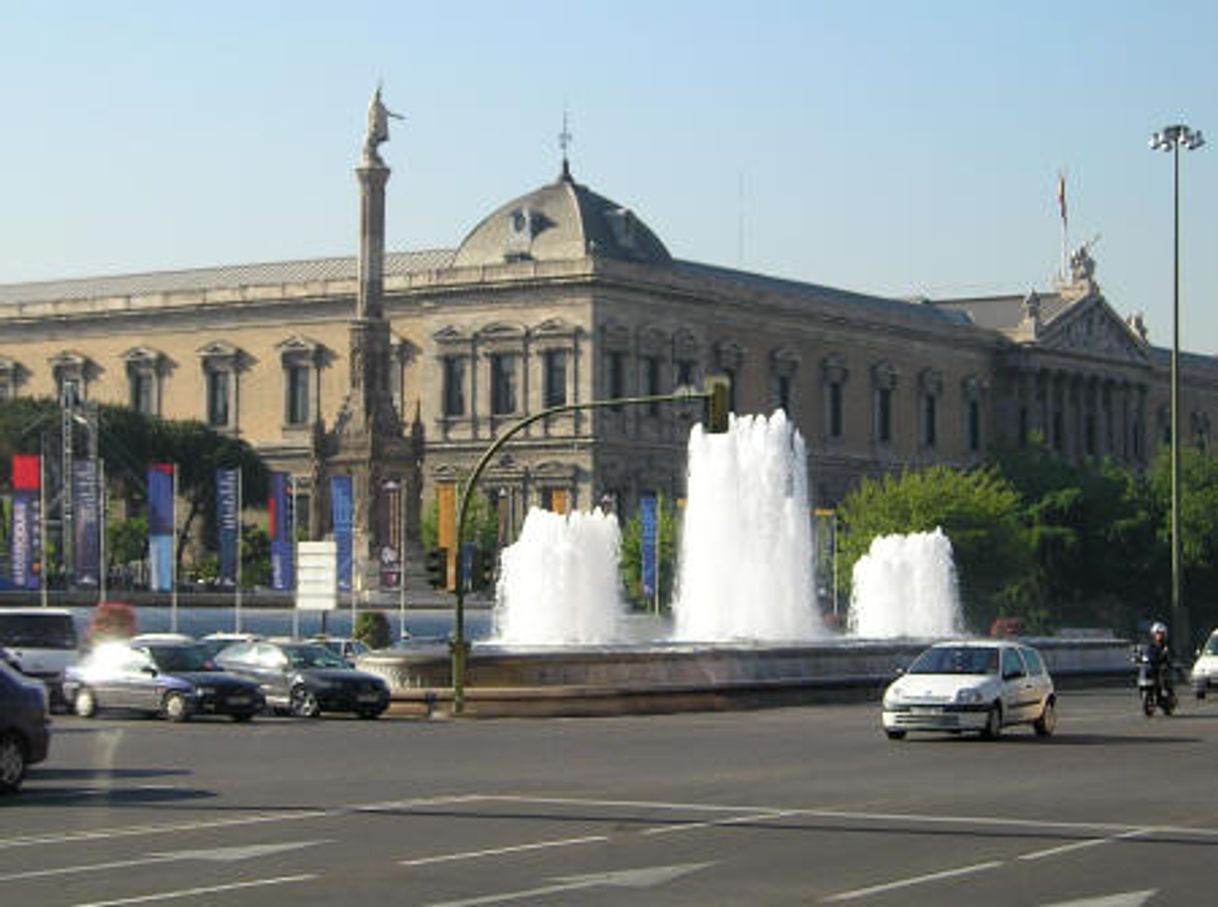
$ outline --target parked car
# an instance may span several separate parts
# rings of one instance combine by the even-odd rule
[[[324,646],[347,661],[350,665],[354,665],[356,657],[371,651],[370,647],[361,640],[348,637],[332,637],[324,635],[313,636],[311,641]]]
[[[883,698],[882,725],[889,739],[902,739],[908,731],[954,732],[975,731],[989,738],[998,738],[1007,725],[1030,724],[1039,736],[1052,735],[1056,724],[1056,697],[1053,682],[1037,649],[1007,640],[949,641],[932,646],[920,654],[901,677],[888,686]]]
[[[0,660],[0,794],[16,791],[24,780],[28,766],[43,761],[48,753],[51,732],[47,689],[42,682],[30,679],[17,672],[6,661]]]
[[[217,655],[217,661],[224,669],[256,681],[271,707],[302,717],[316,717],[323,712],[353,712],[363,718],[376,718],[388,707],[390,694],[387,684],[378,676],[352,668],[344,659],[323,645],[305,641],[258,641],[230,646]]]
[[[1203,699],[1211,688],[1218,687],[1218,629],[1214,629],[1204,645],[1197,652],[1197,657],[1191,671],[1191,682],[1197,699]]]
[[[212,658],[228,647],[237,643],[258,641],[263,638],[258,634],[234,632],[215,632],[202,637],[198,642],[205,647]]]
[[[62,687],[65,669],[78,660],[78,637],[70,610],[58,608],[2,608],[0,612],[0,646],[8,651],[10,659],[22,674],[42,681],[47,686],[52,706],[65,705]]]
[[[80,664],[68,670],[64,690],[78,715],[92,718],[99,710],[114,708],[136,710],[163,715],[173,721],[184,721],[197,714],[227,715],[237,721],[247,721],[265,708],[264,698],[257,684],[243,678],[218,670],[206,649],[196,643],[171,642],[136,644],[129,642],[108,642],[96,647]]]

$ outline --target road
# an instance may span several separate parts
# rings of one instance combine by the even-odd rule
[[[0,902],[8,905],[311,904],[658,904],[1063,905],[1099,907],[1212,903],[1218,843],[1218,702],[1188,702],[1174,719],[1141,717],[1132,691],[1098,689],[1063,693],[1058,735],[1045,741],[1017,728],[995,742],[939,736],[890,742],[879,732],[876,705],[858,703],[744,712],[563,720],[260,720],[241,726],[208,719],[177,726],[153,719],[59,717],[50,761],[32,771],[24,791],[0,805]]]

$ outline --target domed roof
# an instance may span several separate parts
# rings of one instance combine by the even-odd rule
[[[492,265],[515,261],[548,261],[580,259],[593,256],[640,262],[667,263],[672,257],[661,241],[631,210],[599,195],[574,181],[565,160],[563,170],[558,180],[503,205],[478,224],[467,236],[458,249],[453,263],[455,267]]]

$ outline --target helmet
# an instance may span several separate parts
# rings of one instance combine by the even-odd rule
[[[1154,636],[1167,634],[1167,628],[1164,623],[1157,621],[1150,626],[1150,635]]]

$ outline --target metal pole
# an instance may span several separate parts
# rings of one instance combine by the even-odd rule
[[[243,507],[243,470],[237,466],[236,475],[236,504],[237,530],[235,570],[234,605],[235,612],[234,629],[239,634],[242,630],[242,582],[241,515]]]
[[[1179,208],[1179,138],[1173,142],[1173,200],[1174,218],[1173,241],[1173,327],[1171,369],[1171,558],[1171,610],[1174,626],[1173,631],[1187,649],[1191,647],[1191,634],[1181,595],[1180,451],[1179,384],[1179,239],[1180,231]]]
[[[99,605],[107,600],[107,578],[108,570],[106,546],[107,506],[104,460],[98,458],[96,475],[98,500],[99,520],[99,594],[98,601]]]
[[[406,638],[406,606],[407,600],[405,562],[405,543],[407,527],[406,522],[406,482],[404,477],[399,484],[398,500],[399,514],[398,566],[399,574],[399,640]]]
[[[39,472],[39,581],[40,603],[43,608],[48,607],[48,560],[46,524],[47,520],[46,507],[46,475],[45,458],[46,434],[44,430],[40,439]]]

